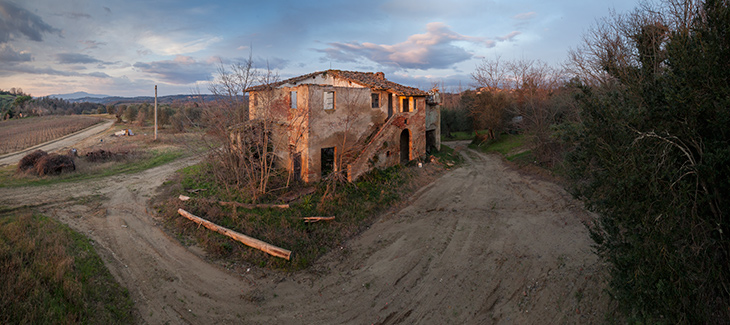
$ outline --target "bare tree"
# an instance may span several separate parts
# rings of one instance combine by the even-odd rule
[[[276,153],[283,145],[283,140],[275,137],[277,125],[274,118],[275,111],[280,111],[285,104],[282,99],[277,97],[272,84],[278,81],[278,75],[268,67],[264,70],[258,70],[254,68],[251,55],[247,60],[227,66],[219,64],[216,78],[208,89],[217,97],[214,102],[203,102],[203,119],[208,127],[208,133],[212,135],[213,141],[208,143],[211,157],[210,162],[215,165],[211,170],[217,182],[230,193],[246,193],[251,201],[256,201],[269,191],[269,181],[275,170]],[[245,91],[255,84],[267,85],[265,90],[257,92],[255,116],[249,116],[249,106]]]

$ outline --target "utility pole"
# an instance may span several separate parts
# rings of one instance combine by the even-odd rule
[[[157,140],[157,85],[155,85],[155,91],[154,110],[154,140]]]

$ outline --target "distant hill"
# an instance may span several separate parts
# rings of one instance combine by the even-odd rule
[[[65,94],[57,94],[46,96],[48,97],[57,98],[67,100],[72,100],[82,98],[98,98],[111,97],[107,95],[90,94],[86,92],[73,92],[75,93]]]
[[[72,94],[54,95],[47,96],[49,97],[62,98],[67,101],[73,103],[80,103],[84,102],[107,105],[150,103],[154,102],[154,97],[150,96],[126,97],[113,96],[95,95],[82,92],[77,92]],[[184,102],[199,101],[211,101],[215,99],[215,96],[210,94],[205,94],[201,95],[178,95],[158,96],[158,104],[170,104],[176,101]]]

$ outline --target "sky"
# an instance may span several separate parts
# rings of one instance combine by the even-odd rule
[[[0,89],[20,88],[36,97],[81,91],[112,96],[153,96],[155,84],[160,95],[206,93],[220,66],[226,66],[252,57],[256,67],[273,69],[283,79],[329,69],[384,72],[388,80],[427,90],[435,84],[445,85],[446,90],[474,86],[470,75],[482,60],[499,58],[503,60],[541,60],[556,67],[565,62],[568,50],[577,46],[583,34],[596,20],[609,14],[609,10],[628,11],[636,6],[637,0],[609,0],[597,1],[575,0],[556,1],[534,0],[437,0],[304,1],[274,0],[183,1],[168,0],[0,0]]]

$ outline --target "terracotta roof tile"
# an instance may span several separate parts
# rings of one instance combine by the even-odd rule
[[[339,70],[333,70],[329,70],[316,72],[292,78],[268,85],[261,85],[248,88],[246,91],[259,91],[264,90],[268,87],[278,87],[285,84],[293,84],[310,78],[320,74],[330,74],[337,77],[355,82],[375,90],[387,90],[403,96],[427,96],[428,93],[416,88],[401,85],[387,80],[382,72],[375,73],[371,72],[363,72]]]

